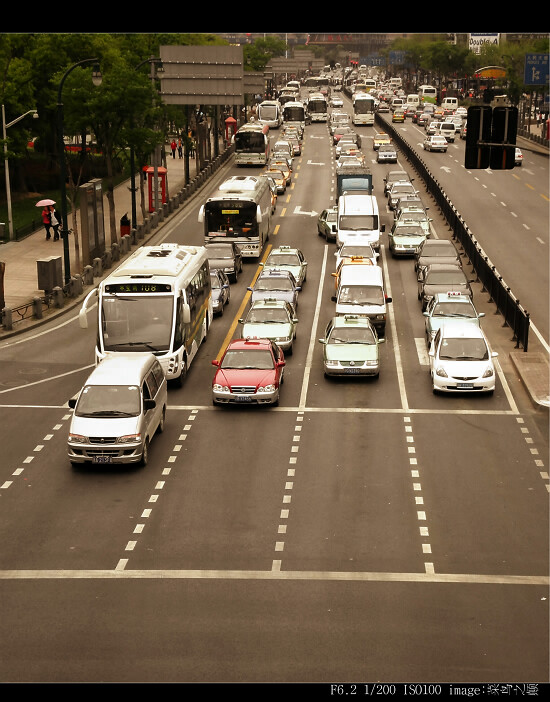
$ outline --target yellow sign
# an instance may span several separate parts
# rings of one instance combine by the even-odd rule
[[[481,78],[506,78],[506,71],[504,68],[496,66],[489,66],[482,68],[478,69],[475,73],[476,77]]]

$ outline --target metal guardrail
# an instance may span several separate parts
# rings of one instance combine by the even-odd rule
[[[424,181],[427,189],[434,199],[452,232],[452,238],[459,242],[479,281],[504,318],[504,326],[509,326],[512,330],[516,348],[522,347],[525,353],[528,349],[528,341],[530,322],[530,314],[525,310],[483,250],[473,234],[448,197],[441,186],[415,151],[392,125],[385,121],[377,114],[374,122],[387,133],[391,134],[392,138],[398,145],[405,158],[411,163],[419,175]]]
[[[104,251],[102,255],[94,260],[93,265],[86,266],[82,274],[73,275],[68,283],[62,286],[58,286],[43,296],[38,296],[27,303],[13,308],[5,308],[1,310],[1,330],[8,331],[13,330],[13,324],[28,319],[42,319],[45,311],[53,307],[62,308],[66,300],[79,296],[82,292],[85,285],[94,285],[94,277],[100,276],[134,246],[141,245],[141,241],[169,215],[195,193],[229,158],[234,152],[234,144],[226,149],[213,160],[187,185],[168,200],[158,212],[155,212],[127,236],[121,238],[120,243],[114,243],[110,250]]]

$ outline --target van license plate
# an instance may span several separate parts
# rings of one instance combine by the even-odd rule
[[[112,461],[112,457],[110,456],[94,456],[93,459],[93,463],[111,463]]]

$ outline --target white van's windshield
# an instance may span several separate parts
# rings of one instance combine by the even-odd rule
[[[342,215],[340,218],[339,229],[347,231],[374,230],[378,229],[378,215]]]
[[[141,409],[141,402],[139,386],[90,386],[83,387],[74,414],[81,417],[112,417],[139,416]]]
[[[384,296],[381,286],[359,285],[341,286],[337,303],[345,304],[366,305],[364,304],[379,305],[384,305]]]

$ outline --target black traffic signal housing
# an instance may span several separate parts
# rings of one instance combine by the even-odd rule
[[[490,168],[494,170],[512,169],[515,164],[515,149],[518,119],[518,108],[500,106],[493,108],[484,105],[468,107],[466,137],[465,164],[466,169],[483,169]]]

